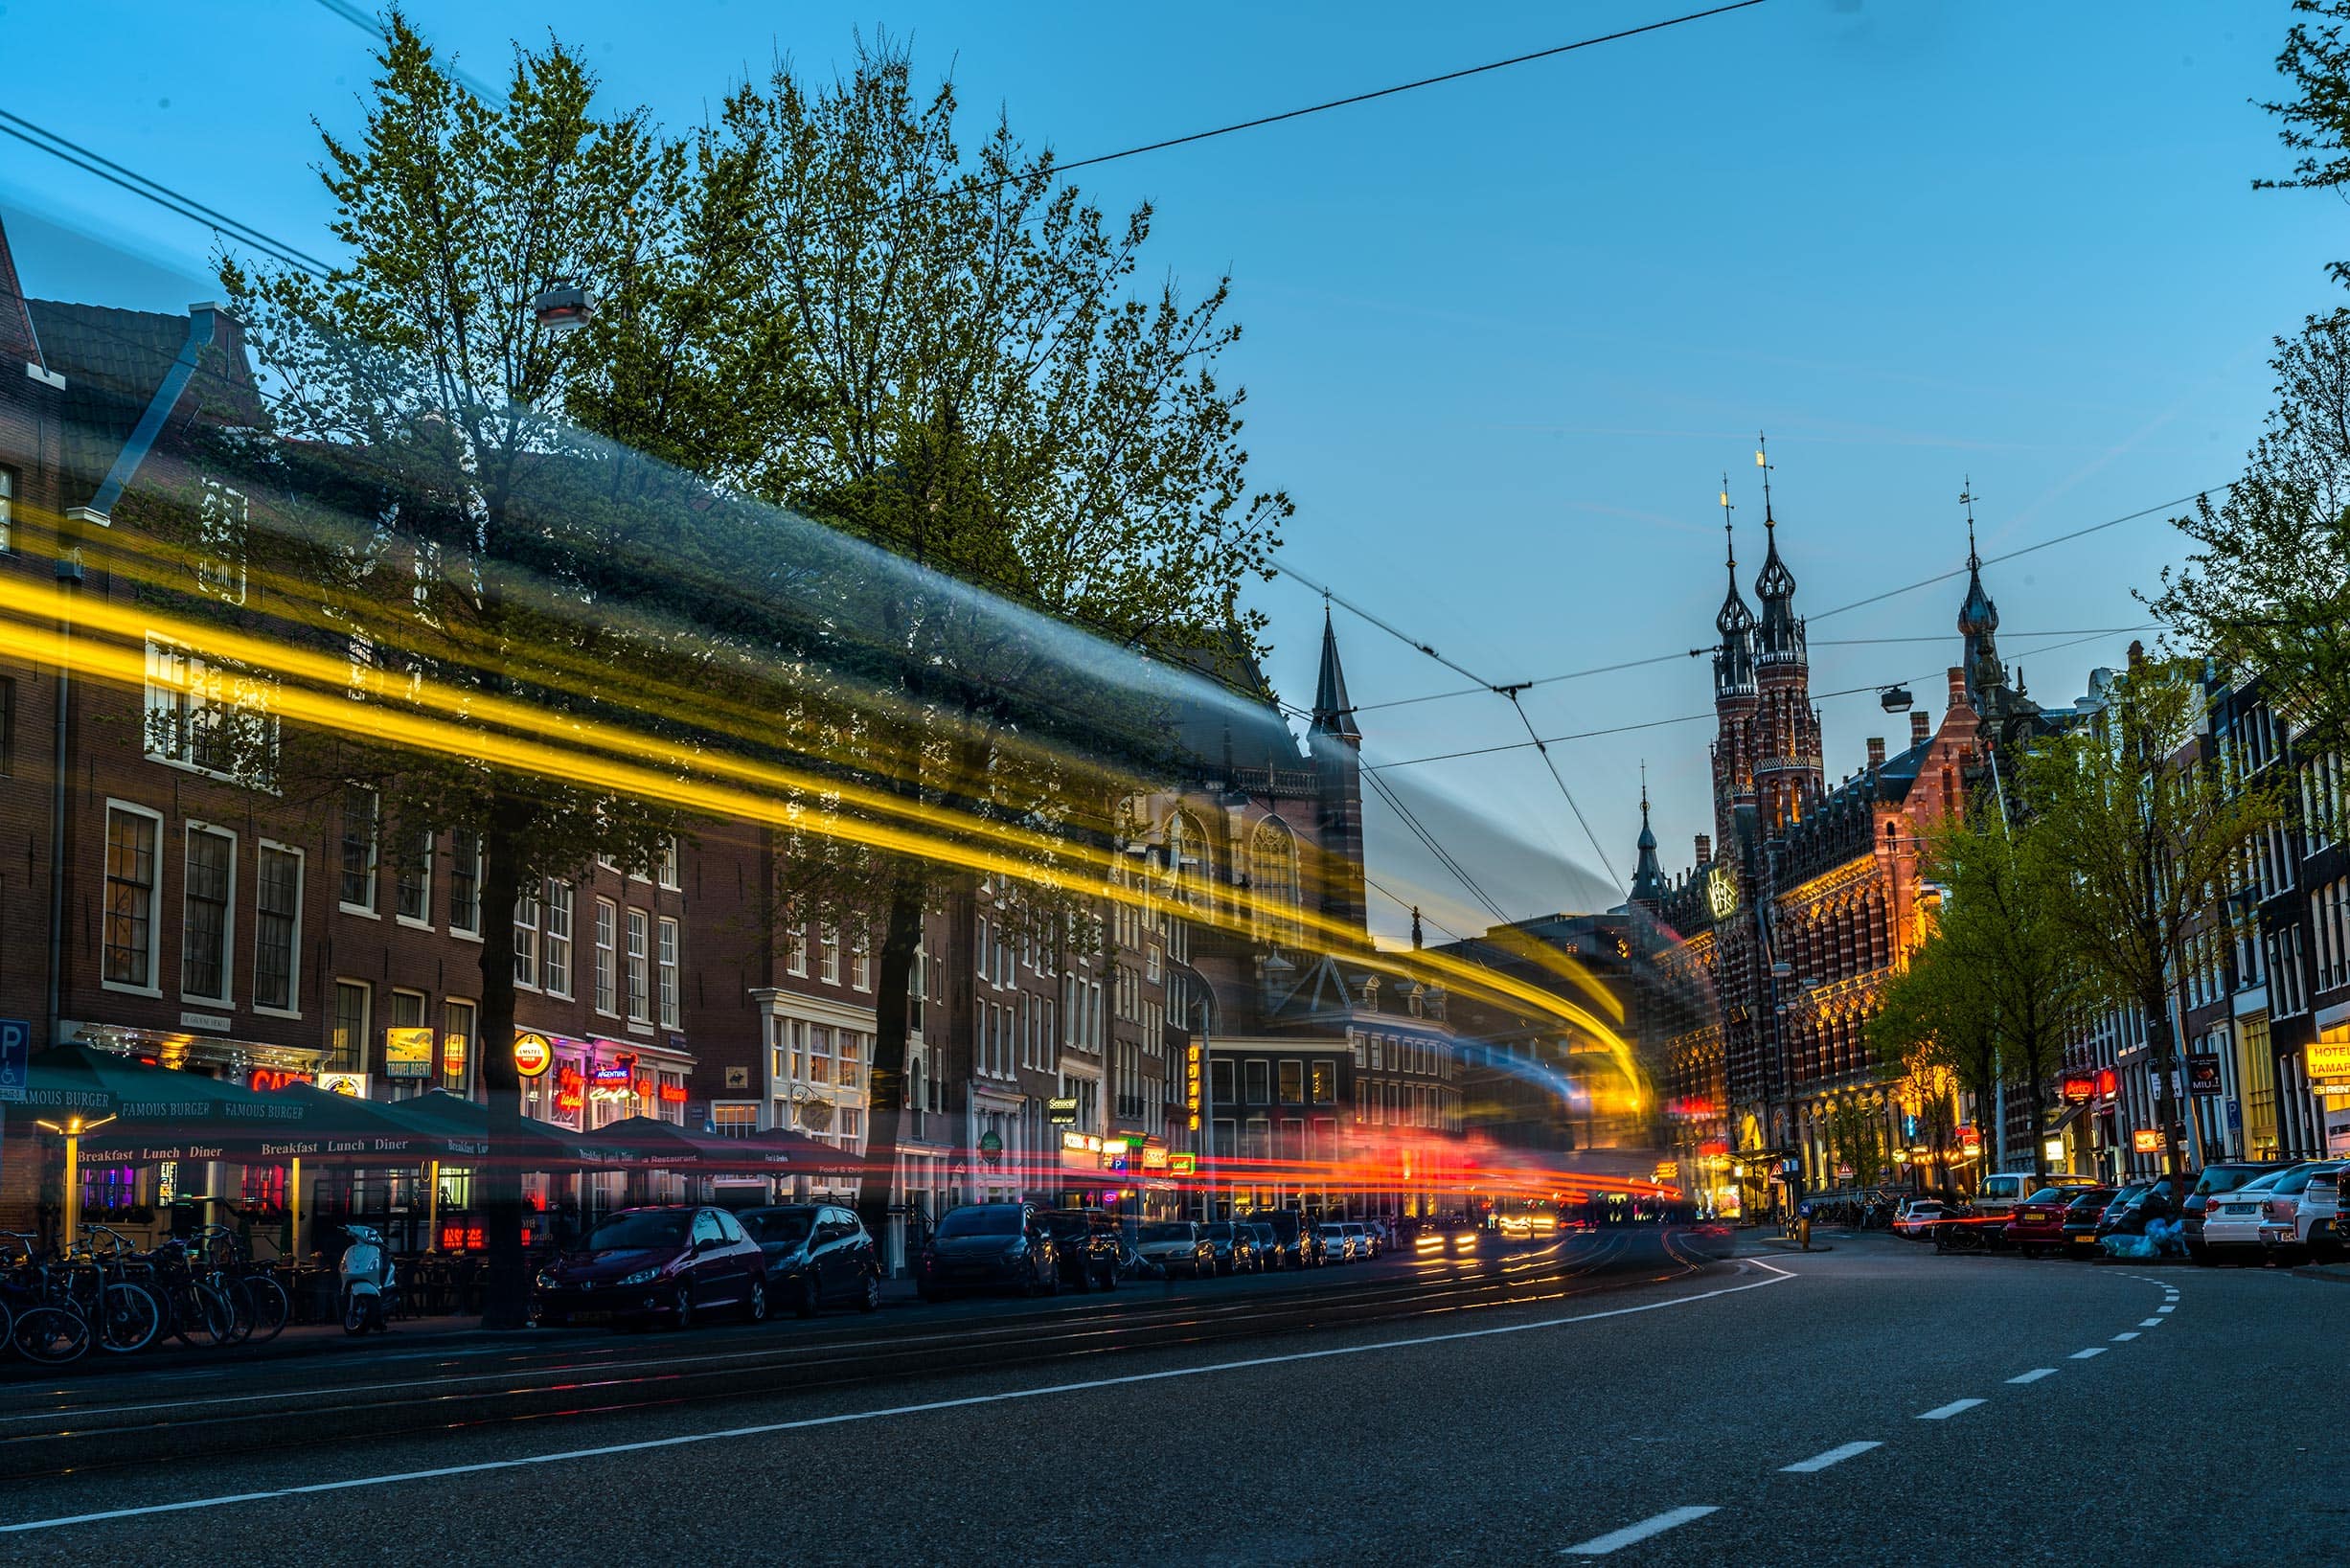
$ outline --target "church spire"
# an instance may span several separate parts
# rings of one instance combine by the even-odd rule
[[[1726,565],[1728,573],[1727,592],[1716,623],[1721,641],[1714,657],[1718,698],[1750,693],[1753,689],[1751,634],[1755,619],[1739,592],[1732,514],[1734,510],[1727,491],[1727,478],[1724,472],[1720,499],[1724,520]]]
[[[1791,608],[1796,583],[1777,550],[1774,514],[1771,506],[1768,480],[1773,467],[1768,461],[1766,441],[1759,433],[1755,464],[1763,470],[1766,504],[1767,555],[1754,586],[1761,602],[1756,652],[1760,663],[1804,663],[1807,659],[1805,628]]]
[[[2004,673],[1996,649],[1996,632],[1999,624],[1998,613],[1981,580],[1973,507],[1976,500],[1969,478],[1958,499],[1965,509],[1969,546],[1968,557],[1969,586],[1955,624],[1963,639],[1965,679],[1979,712],[1984,694],[2004,683]]]
[[[1358,744],[1361,739],[1346,685],[1329,608],[1326,604],[1319,670],[1311,724],[1312,733],[1328,734]]]
[[[1637,861],[1629,891],[1630,902],[1653,908],[1662,900],[1667,887],[1657,854],[1657,842],[1651,824],[1649,797],[1643,761],[1641,765],[1641,805],[1642,826],[1637,841]]]

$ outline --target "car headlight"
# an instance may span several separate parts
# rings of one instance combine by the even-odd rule
[[[538,1289],[547,1290],[557,1288],[560,1282],[556,1271],[550,1269],[540,1271],[536,1278],[536,1284]]]
[[[652,1283],[659,1279],[662,1271],[658,1266],[639,1270],[627,1276],[616,1282],[619,1286],[625,1287],[644,1284]]]

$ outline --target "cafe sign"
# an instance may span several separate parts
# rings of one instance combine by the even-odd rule
[[[513,1048],[513,1059],[518,1076],[527,1079],[543,1075],[553,1063],[553,1052],[551,1043],[544,1034],[526,1032],[517,1034]]]

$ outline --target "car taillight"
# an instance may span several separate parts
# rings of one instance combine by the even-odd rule
[[[2292,1206],[2284,1200],[2273,1199],[2265,1201],[2263,1207],[2266,1214],[2270,1219],[2284,1219],[2292,1216]]]

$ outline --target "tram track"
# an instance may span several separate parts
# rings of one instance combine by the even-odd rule
[[[0,1481],[546,1420],[592,1420],[651,1410],[1220,1343],[1548,1302],[1696,1272],[1710,1262],[1662,1230],[1578,1236],[1531,1251],[1482,1256],[1468,1269],[1459,1259],[1403,1259],[1404,1274],[1338,1284],[1192,1292],[1152,1301],[1137,1289],[1071,1305],[1038,1304],[950,1321],[910,1315],[790,1329],[744,1326],[670,1353],[646,1353],[640,1339],[552,1345],[487,1370],[466,1355],[435,1358],[390,1378],[380,1358],[328,1370],[314,1360],[243,1363],[233,1385],[196,1390],[157,1378],[70,1378],[32,1391],[39,1404],[0,1413]],[[299,1387],[262,1387],[297,1365],[306,1375]]]

